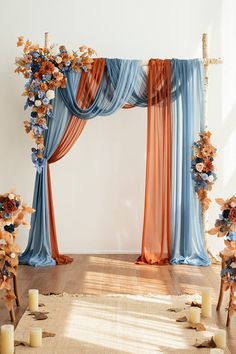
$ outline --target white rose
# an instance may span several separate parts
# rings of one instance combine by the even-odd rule
[[[35,103],[36,108],[37,107],[41,106],[42,103],[41,100],[36,100]]]
[[[6,245],[6,243],[5,239],[0,239],[0,245]]]
[[[16,256],[16,255],[13,251],[10,255],[10,256],[13,260]]]
[[[10,193],[9,195],[8,193],[8,198],[10,199],[14,199],[14,194]]]
[[[209,183],[210,182],[213,182],[214,178],[213,175],[210,175],[208,178]]]
[[[58,64],[62,62],[62,58],[59,56],[57,56],[55,60]]]
[[[54,99],[55,96],[55,92],[52,90],[48,90],[46,93],[46,97],[50,100]]]
[[[50,51],[50,55],[54,55],[53,56],[57,54],[57,49],[56,48],[52,48]]]
[[[59,71],[59,70],[56,66],[53,72],[54,73],[60,72]]]
[[[236,203],[235,202],[231,202],[230,205],[232,208],[236,207]]]

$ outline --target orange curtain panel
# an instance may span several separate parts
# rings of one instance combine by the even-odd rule
[[[79,119],[78,117],[72,116],[65,131],[64,135],[55,151],[51,157],[48,161],[47,168],[48,199],[49,220],[50,232],[50,237],[52,257],[56,262],[58,264],[66,264],[72,262],[73,258],[64,255],[60,255],[58,247],[55,218],[53,202],[52,187],[50,169],[50,164],[54,163],[62,158],[67,154],[78,139],[86,124],[86,120]],[[92,71],[88,73],[82,73],[77,95],[77,103],[83,108],[89,107],[93,101],[101,82],[105,66],[105,59],[97,59],[94,63]]]
[[[168,263],[171,255],[171,60],[166,60],[150,59],[148,67],[148,107],[147,130],[147,145],[146,178],[144,216],[142,243],[142,252],[137,262],[139,263],[158,264],[163,264]]]

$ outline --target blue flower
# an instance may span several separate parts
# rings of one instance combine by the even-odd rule
[[[201,176],[203,180],[207,180],[208,178],[208,174],[204,173],[201,175]]]
[[[83,66],[82,69],[84,72],[88,72],[86,71],[88,70],[86,66]]]
[[[45,95],[45,93],[41,91],[38,91],[38,98],[42,99]]]
[[[41,77],[46,81],[50,81],[52,77],[52,75],[50,74],[46,74]]]
[[[49,100],[46,96],[45,99],[44,97],[42,101],[44,105],[48,105],[49,104]]]
[[[5,213],[4,215],[5,219],[6,217],[7,219],[11,217],[11,214],[9,213]]]
[[[65,66],[68,66],[66,67],[70,66],[71,62],[70,60],[69,60],[65,62]]]
[[[39,71],[39,64],[38,64],[34,62],[31,64],[31,70],[33,74]]]
[[[200,163],[203,162],[203,159],[198,157],[196,157],[196,163]]]
[[[4,230],[10,233],[13,233],[15,229],[13,224],[9,224],[11,225],[6,225],[4,226]]]
[[[34,51],[35,52],[31,52],[31,55],[34,56],[32,57],[36,59],[41,55],[39,53]]]
[[[32,113],[31,111],[31,116],[32,118],[36,118],[37,116],[37,112],[33,111]]]

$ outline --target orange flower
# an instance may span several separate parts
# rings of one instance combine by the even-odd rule
[[[45,74],[52,74],[55,68],[54,64],[53,63],[49,61],[44,61],[46,62],[43,62],[40,69],[40,73]]]
[[[229,214],[229,218],[232,223],[236,223],[236,208],[231,208]]]
[[[42,82],[41,82],[39,86],[39,89],[44,92],[45,91],[49,88],[48,87],[46,83]]]
[[[47,112],[47,107],[43,105],[42,105],[38,107],[37,108],[37,112],[39,115],[44,114]]]
[[[208,172],[214,170],[214,167],[211,160],[207,159],[204,163],[204,168],[206,172]]]
[[[62,73],[60,72],[56,72],[53,74],[56,80],[57,81],[61,81],[63,78],[64,77]]]
[[[65,53],[62,53],[61,55],[63,63],[64,62],[65,62],[69,60],[70,60],[70,58],[69,54]]]
[[[51,80],[48,85],[49,90],[50,89],[54,89],[56,86],[55,82]]]
[[[44,118],[38,118],[37,120],[37,124],[40,125],[42,125],[46,124],[46,119]]]

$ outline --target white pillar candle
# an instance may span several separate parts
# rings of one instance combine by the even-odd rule
[[[32,312],[38,311],[38,299],[39,293],[37,289],[30,289],[28,294],[28,298],[29,310]]]
[[[196,307],[190,307],[189,312],[189,322],[192,323],[197,324],[195,323],[200,323],[200,312],[201,314],[200,308]]]
[[[33,347],[38,347],[42,346],[42,328],[38,327],[34,327],[30,329],[30,346]]]
[[[13,354],[14,352],[14,326],[12,325],[4,325],[2,326],[1,327],[1,354]]]
[[[202,315],[209,318],[212,317],[212,292],[211,288],[206,288],[202,290]]]
[[[225,349],[226,347],[226,330],[222,329],[217,329],[215,332],[213,339],[217,347],[218,348]]]

